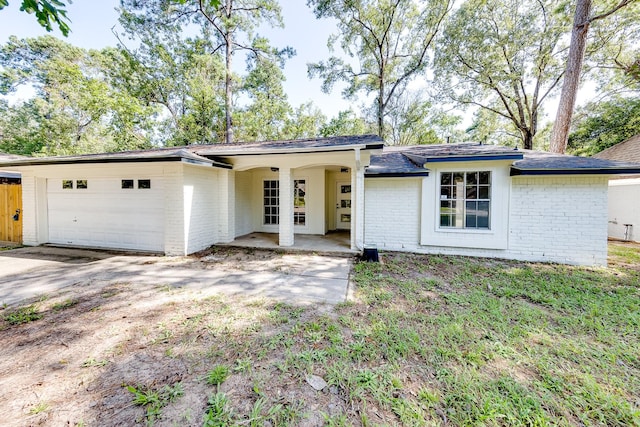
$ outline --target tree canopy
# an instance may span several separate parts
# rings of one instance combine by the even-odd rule
[[[330,46],[339,40],[341,49],[348,55],[349,61],[334,55],[325,61],[307,65],[309,77],[322,77],[324,91],[328,93],[336,82],[343,81],[348,84],[342,95],[349,99],[361,92],[368,94],[375,93],[375,114],[378,134],[383,137],[392,132],[385,125],[385,119],[390,113],[390,106],[401,98],[410,80],[424,71],[428,63],[428,53],[445,17],[450,10],[451,2],[447,0],[416,2],[412,0],[308,0],[308,5],[312,7],[317,18],[336,18],[340,32],[330,38]]]
[[[149,131],[154,110],[114,82],[109,76],[111,67],[124,60],[117,50],[110,48],[99,51],[89,51],[76,47],[50,36],[20,40],[12,36],[8,43],[0,47],[0,92],[4,95],[14,92],[21,86],[29,86],[35,90],[36,96],[24,103],[11,107],[6,102],[2,104],[2,113],[0,120],[0,151],[22,154],[38,153],[51,155],[125,150],[149,147],[151,140]]]

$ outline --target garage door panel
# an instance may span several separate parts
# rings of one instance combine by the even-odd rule
[[[160,251],[164,249],[164,192],[161,179],[152,179],[152,189],[121,189],[121,179],[108,179],[88,179],[87,189],[77,189],[74,181],[74,189],[62,189],[62,180],[48,180],[49,239],[51,243]]]

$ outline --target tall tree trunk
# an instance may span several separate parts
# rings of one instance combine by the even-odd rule
[[[521,131],[523,142],[523,148],[526,150],[532,150],[533,148],[533,142],[534,132],[529,129],[525,128],[524,127]]]
[[[384,139],[384,82],[380,78],[379,87],[379,91],[377,103],[377,118],[378,136]]]
[[[564,75],[563,86],[550,143],[550,152],[565,154],[568,140],[568,135],[578,89],[585,51],[592,4],[590,0],[577,0],[576,9],[575,14],[568,60]]]
[[[226,45],[225,48],[226,63],[225,78],[225,143],[232,143],[233,141],[232,115],[233,111],[232,98],[233,91],[232,84],[232,77],[233,33],[227,29],[224,36]],[[232,6],[232,0],[226,0],[225,9],[226,18],[231,20]]]
[[[227,32],[226,39],[226,56],[225,89],[225,118],[226,122],[225,129],[225,143],[233,143],[232,114],[232,108],[233,110],[232,99],[232,57],[231,34]]]

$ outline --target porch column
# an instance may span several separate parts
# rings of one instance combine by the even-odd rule
[[[232,242],[235,237],[235,172],[232,170],[222,170],[218,172],[219,186],[219,202],[218,206],[219,212],[219,231],[218,240],[225,243]]]
[[[292,246],[294,242],[293,205],[293,188],[292,173],[290,168],[285,168],[281,167],[279,170],[279,246]]]
[[[362,250],[364,247],[364,178],[364,167],[360,166],[352,169],[351,183],[352,187],[352,200],[351,223],[351,250]]]

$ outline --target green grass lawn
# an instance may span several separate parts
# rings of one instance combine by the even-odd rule
[[[611,268],[589,268],[458,257],[403,254],[382,254],[383,263],[357,263],[354,276],[359,301],[339,305],[334,313],[320,315],[280,304],[272,309],[269,321],[288,325],[284,330],[268,339],[253,341],[257,347],[280,353],[280,372],[300,379],[309,374],[321,375],[346,402],[345,412],[325,416],[326,425],[528,425],[596,425],[619,426],[640,425],[640,252],[638,248],[611,244]]]

